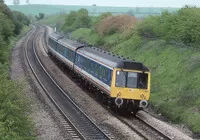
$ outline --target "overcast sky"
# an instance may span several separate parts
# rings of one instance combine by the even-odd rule
[[[188,5],[195,5],[199,7],[200,7],[200,0],[29,0],[31,4],[51,4],[56,5],[54,4],[61,5],[90,5],[95,4],[98,6],[118,6],[135,7],[182,7],[187,4]],[[6,4],[12,5],[13,0],[4,0]],[[20,0],[21,5],[22,4],[26,4],[25,3],[26,0]]]

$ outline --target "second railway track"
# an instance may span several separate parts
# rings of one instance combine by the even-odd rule
[[[74,103],[62,89],[53,79],[48,73],[40,61],[35,50],[35,48],[37,44],[35,44],[36,37],[38,36],[39,28],[41,27],[37,26],[32,28],[32,32],[27,39],[27,40],[26,44],[24,48],[25,54],[28,64],[37,80],[45,92],[54,104],[65,119],[66,120],[66,124],[62,124],[64,125],[68,128],[68,132],[72,137],[72,139],[89,139],[94,140],[99,139],[104,140],[111,139],[108,135],[99,128],[85,113]]]

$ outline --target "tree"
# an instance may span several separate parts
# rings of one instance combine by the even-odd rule
[[[37,20],[43,19],[45,16],[45,14],[43,13],[39,13],[39,17],[38,15],[35,16]]]
[[[30,1],[28,0],[25,1],[27,2],[25,3],[30,4]]]
[[[14,25],[12,21],[13,20],[10,20],[7,16],[2,13],[0,13],[0,22],[1,28],[0,32],[1,30],[1,35],[2,35],[4,40],[7,41],[8,41],[8,38],[13,35]]]
[[[134,11],[130,9],[127,13],[127,14],[131,16],[135,16],[135,15]]]
[[[31,23],[30,22],[29,18],[22,13],[18,11],[14,11],[12,12],[13,18],[13,22],[15,26],[14,32],[17,36],[19,34],[24,25],[28,25],[27,26]]]
[[[67,32],[75,30],[79,28],[85,28],[89,27],[91,23],[90,18],[88,14],[88,11],[87,10],[82,8],[83,9],[81,9],[77,12],[74,11],[70,12],[71,13],[67,15],[65,21],[65,22],[62,28],[65,32]]]
[[[74,29],[83,28],[88,28],[90,25],[90,21],[91,23],[90,18],[88,14],[88,11],[85,9],[83,8],[81,9],[77,12],[77,16],[75,21],[73,25]]]
[[[13,4],[15,5],[19,5],[20,4],[20,0],[13,0]]]
[[[7,6],[7,5],[2,2],[4,1],[0,2],[0,14],[2,12],[4,14],[10,19],[12,19],[12,14],[10,10]]]

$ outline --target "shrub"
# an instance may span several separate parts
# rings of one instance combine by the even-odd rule
[[[66,17],[65,22],[62,28],[65,32],[70,32],[75,30],[79,28],[88,28],[90,25],[91,21],[87,10],[82,8],[83,9],[81,9],[77,12],[73,11],[69,14]]]
[[[0,109],[0,137],[4,139],[30,139],[34,139],[34,136],[32,128],[33,128],[32,124],[27,116],[27,112],[28,108],[27,105],[27,101],[24,95],[23,96],[22,86],[21,86],[15,82],[8,80],[7,75],[2,75],[1,73],[0,78]]]
[[[170,13],[166,11],[164,12],[159,16],[152,16],[148,17],[137,26],[136,29],[139,35],[148,38],[161,38],[170,41],[177,41],[185,43],[185,44],[198,43],[200,39],[200,31],[199,33],[200,27],[200,9],[195,7],[185,7],[174,13]]]
[[[101,35],[109,35],[119,32],[121,33],[125,31],[126,30],[128,30],[133,27],[136,23],[136,18],[131,16],[125,15],[119,15],[117,16],[109,16],[105,18],[96,25],[96,31]]]

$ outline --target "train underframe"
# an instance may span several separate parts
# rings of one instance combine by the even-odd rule
[[[81,81],[82,87],[86,88],[89,93],[93,94],[94,97],[95,95],[96,100],[103,103],[107,108],[109,108],[114,111],[123,114],[136,114],[139,110],[143,109],[140,106],[140,101],[138,100],[123,99],[123,103],[120,106],[116,104],[116,98],[113,98],[111,97],[96,86],[94,85],[89,81],[85,79],[80,75],[79,74],[79,78],[81,78]]]

